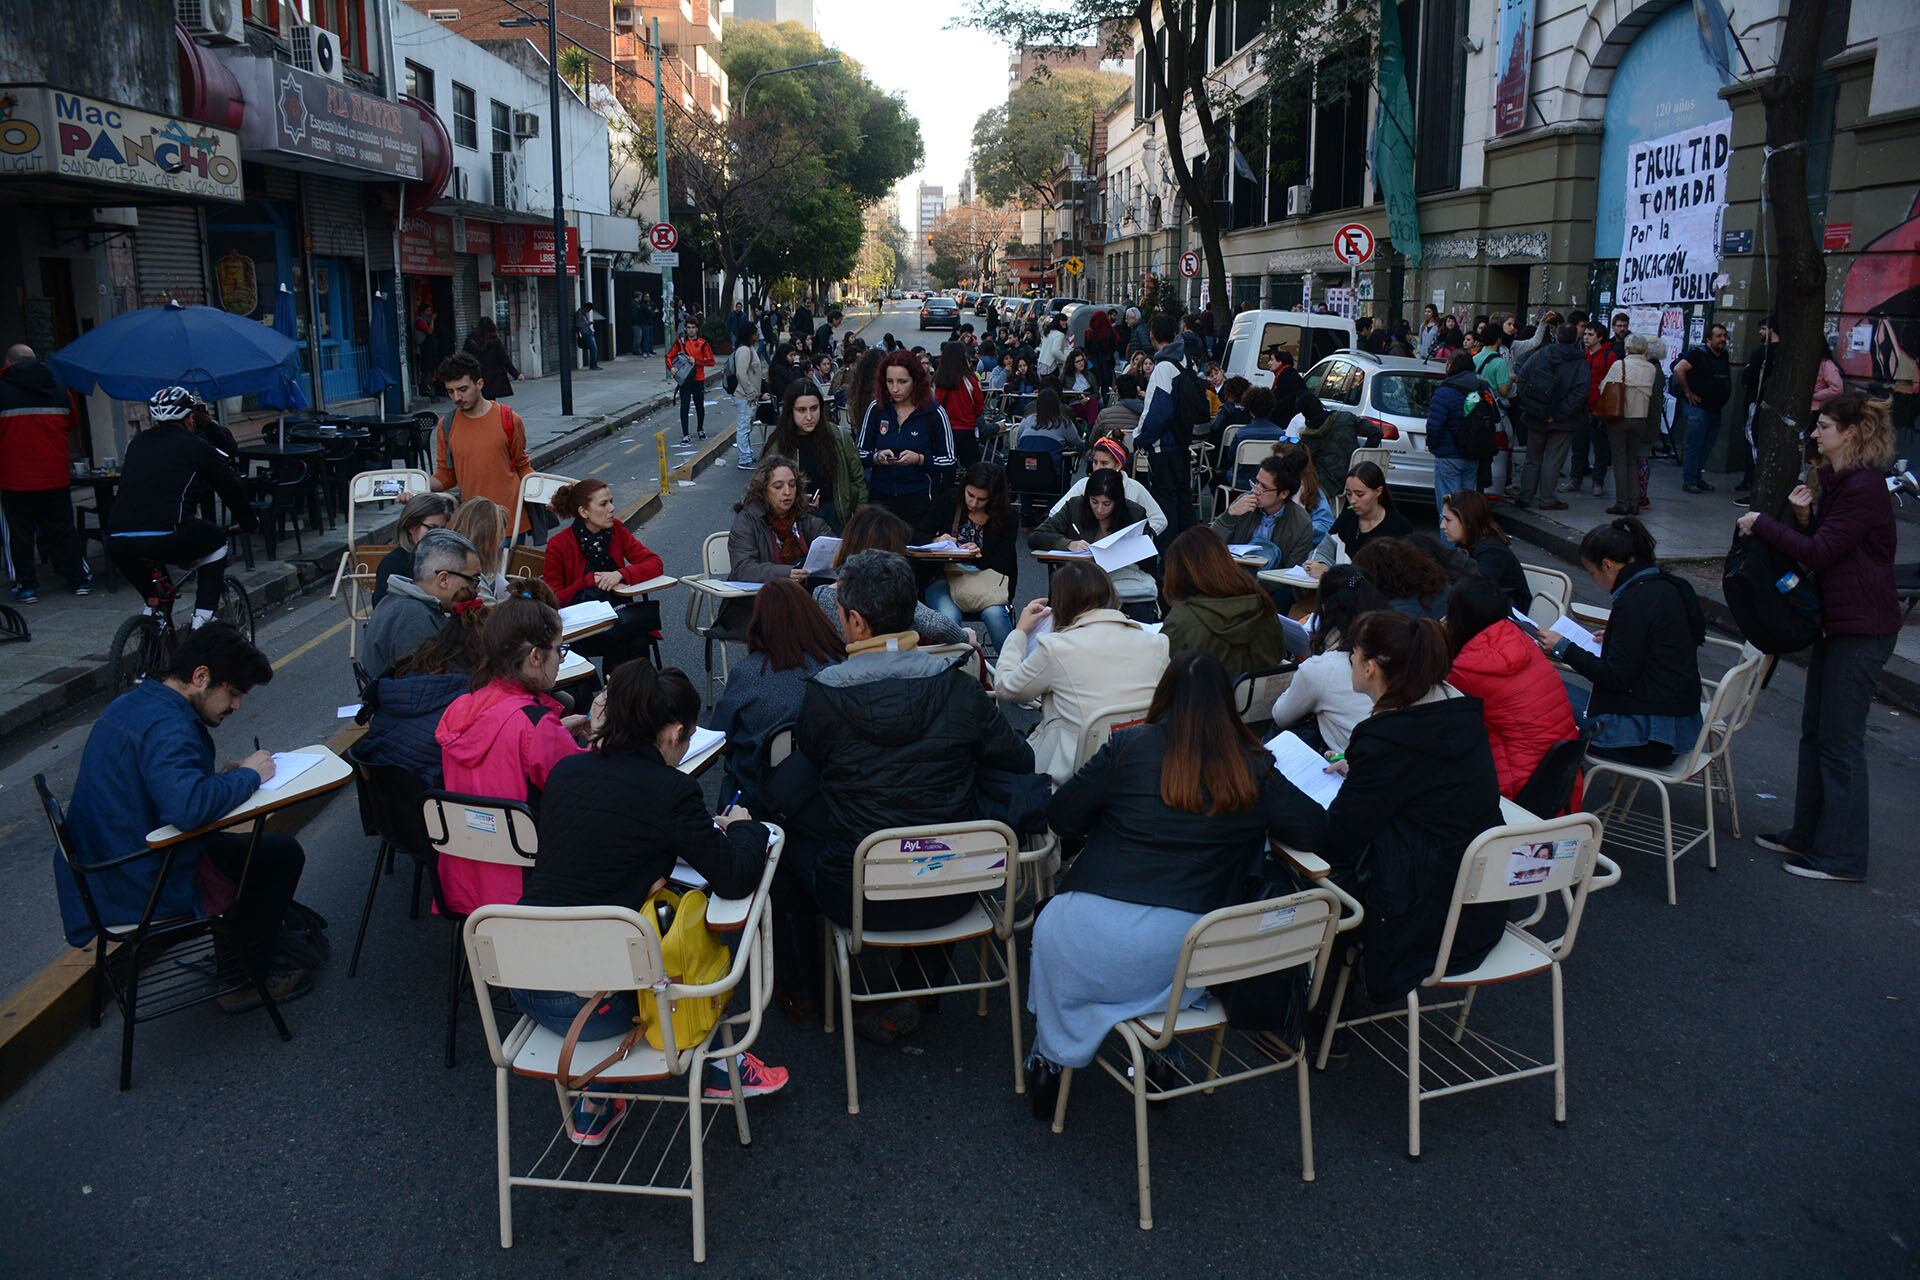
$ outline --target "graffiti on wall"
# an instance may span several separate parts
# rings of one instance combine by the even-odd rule
[[[1837,354],[1842,368],[1852,378],[1886,385],[1899,397],[1920,396],[1920,198],[1918,194],[1906,219],[1867,245],[1848,267],[1841,293]]]

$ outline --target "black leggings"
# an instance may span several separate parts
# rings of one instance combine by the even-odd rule
[[[144,593],[153,565],[166,565],[198,569],[194,608],[210,613],[216,608],[222,588],[229,543],[226,531],[206,520],[186,520],[172,533],[149,536],[112,535],[108,540],[108,554],[121,574]]]

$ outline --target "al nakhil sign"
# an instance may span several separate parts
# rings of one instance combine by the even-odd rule
[[[0,85],[0,178],[61,178],[159,194],[237,201],[243,200],[239,140],[234,133],[195,121],[151,113],[45,86]]]

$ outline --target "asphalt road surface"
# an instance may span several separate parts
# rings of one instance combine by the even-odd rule
[[[1736,749],[1744,842],[1722,835],[1717,873],[1696,852],[1679,866],[1679,906],[1667,907],[1657,862],[1630,859],[1621,885],[1594,897],[1567,972],[1569,1125],[1554,1127],[1551,1083],[1540,1079],[1429,1103],[1420,1162],[1406,1159],[1404,1081],[1361,1047],[1345,1069],[1312,1078],[1317,1182],[1299,1180],[1294,1090],[1289,1075],[1182,1101],[1152,1115],[1155,1230],[1136,1227],[1131,1112],[1124,1095],[1097,1071],[1079,1077],[1065,1134],[1052,1135],[1011,1092],[1004,1002],[981,1021],[955,1001],[902,1048],[860,1047],[862,1114],[846,1115],[837,1039],[770,1014],[760,1052],[794,1072],[785,1094],[752,1103],[754,1145],[742,1150],[723,1118],[707,1140],[709,1267],[752,1275],[1059,1275],[1166,1274],[1872,1276],[1915,1274],[1920,1222],[1913,1151],[1920,1148],[1919,877],[1910,854],[1919,737],[1911,718],[1877,705],[1872,716],[1874,879],[1858,887],[1795,881],[1749,839],[1788,817],[1801,678],[1783,666]],[[493,1164],[493,1084],[473,1010],[463,1016],[458,1068],[440,1065],[446,926],[407,918],[403,875],[382,884],[358,978],[344,969],[374,849],[344,792],[301,835],[309,860],[299,896],[332,919],[336,958],[312,995],[286,1009],[294,1040],[280,1043],[260,1012],[227,1019],[207,1007],[141,1027],[133,1092],[115,1092],[118,1019],[83,1034],[0,1109],[8,1229],[0,1235],[0,1275],[543,1275],[688,1270],[689,1218],[684,1204],[525,1190],[516,1193],[516,1247],[499,1250]],[[25,781],[45,768],[64,796],[94,707],[7,752],[0,774],[1,983],[10,986],[58,950],[47,838]],[[215,736],[224,752],[325,740],[353,695],[338,604],[309,598],[264,619],[260,637],[279,670]],[[703,535],[726,527],[741,476],[728,463],[678,491],[639,533],[675,573],[693,568]],[[1482,992],[1475,1027],[1524,1051],[1545,1049],[1550,1005],[1543,978]],[[627,486],[646,474],[665,413],[565,464]],[[544,1141],[553,1113],[543,1084],[515,1085],[518,1142]],[[667,594],[666,658],[698,675],[699,647],[681,625],[684,595]],[[1045,572],[1025,561],[1020,596],[1039,594]],[[896,307],[882,321],[911,344],[911,318]]]

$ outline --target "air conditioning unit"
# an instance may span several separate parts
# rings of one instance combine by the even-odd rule
[[[289,35],[293,65],[302,70],[335,81],[342,81],[344,77],[339,51],[337,35],[324,28],[306,24],[296,24]]]
[[[1286,212],[1289,217],[1307,216],[1310,211],[1310,189],[1308,185],[1301,184],[1288,187],[1286,194]]]
[[[243,20],[240,0],[176,0],[176,17],[189,33],[203,39],[209,44],[232,45],[242,43],[244,39],[242,24]]]
[[[512,116],[512,131],[515,138],[522,140],[540,137],[540,116],[531,112],[514,112]]]
[[[462,167],[456,166],[453,171],[451,183],[451,193],[456,200],[467,201],[471,200],[470,189],[470,175],[468,170]]]
[[[525,208],[525,194],[522,185],[520,156],[511,152],[495,152],[492,157],[493,165],[493,204],[498,207],[517,211]]]

